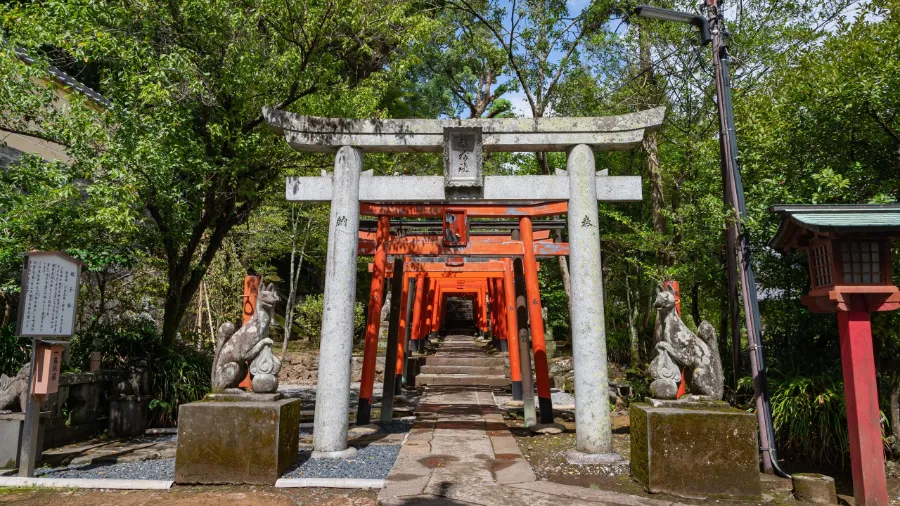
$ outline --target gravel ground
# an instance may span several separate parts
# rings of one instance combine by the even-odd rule
[[[551,388],[551,399],[554,406],[571,406],[575,404],[575,399],[574,395],[561,391],[555,388]],[[494,396],[498,406],[502,407],[505,402],[512,400],[512,395],[499,395],[495,393]]]
[[[139,462],[134,462],[99,464],[71,465],[66,467],[48,468],[40,468],[35,470],[36,477],[57,478],[104,479],[174,480],[175,470],[175,459],[158,459]]]
[[[356,457],[352,459],[310,459],[310,451],[301,451],[297,465],[285,473],[283,477],[298,478],[345,478],[368,479],[386,479],[400,451],[400,445],[370,445],[360,449]]]
[[[282,393],[286,398],[292,398],[301,399],[302,410],[309,410],[314,409],[315,405],[316,391],[316,385],[279,385],[278,392]],[[350,404],[350,408],[357,408],[360,388],[360,382],[351,383]],[[383,383],[374,383],[373,397],[373,405],[381,403]]]
[[[400,434],[409,432],[413,424],[413,420],[402,420],[396,419],[388,423],[377,422],[377,425],[381,427],[381,432],[388,434]],[[300,432],[301,436],[308,436],[313,434],[313,426],[310,424],[305,424],[300,427]]]
[[[166,434],[164,435],[148,435],[140,436],[123,440],[130,444],[149,444],[162,443],[177,442],[177,434]]]

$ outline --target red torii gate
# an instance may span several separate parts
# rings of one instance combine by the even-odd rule
[[[539,402],[542,423],[552,423],[552,404],[550,396],[549,372],[537,274],[536,256],[569,255],[568,244],[540,242],[535,240],[531,218],[567,214],[569,202],[554,202],[513,206],[488,204],[391,205],[360,202],[360,214],[378,216],[374,251],[367,249],[371,244],[365,242],[370,236],[364,237],[359,249],[360,255],[373,254],[373,273],[369,304],[360,395],[357,416],[357,424],[369,424],[373,394],[380,313],[382,309],[384,285],[387,271],[387,255],[420,255],[522,257],[527,298],[528,318],[530,324]],[[469,217],[516,217],[519,221],[520,240],[479,241],[477,235],[469,236]],[[441,218],[444,222],[443,234],[390,238],[390,220],[394,215],[409,218]],[[422,308],[425,277],[417,278],[415,301],[413,312],[413,334],[421,334]],[[508,302],[515,300],[514,284],[504,282],[508,286],[504,291],[508,324],[510,312],[515,319],[515,305]],[[431,325],[435,320],[436,302],[431,299]],[[508,328],[519,328],[514,318],[515,325]]]
[[[409,279],[424,279],[425,288],[417,291],[426,294],[424,298],[418,298],[413,311],[413,328],[410,334],[410,351],[417,351],[426,337],[439,331],[446,319],[444,305],[448,293],[475,294],[473,304],[479,329],[486,333],[488,319],[494,338],[494,345],[509,353],[510,365],[510,376],[514,399],[521,400],[522,396],[520,357],[516,332],[509,332],[510,328],[516,328],[515,319],[510,325],[509,318],[515,318],[514,301],[506,302],[505,283],[512,283],[512,263],[503,259],[465,262],[462,258],[449,259],[445,262],[419,261],[407,257],[405,261],[400,302],[408,299]],[[399,341],[395,374],[399,377],[403,372],[405,353],[406,320],[402,315],[399,324]],[[509,235],[495,234],[482,237],[487,242],[500,242],[509,240]],[[387,263],[386,278],[394,277],[393,264]],[[535,234],[542,238],[549,238],[549,231],[539,231]],[[471,286],[471,280],[485,283],[477,286]],[[374,272],[374,264],[369,263],[369,271]],[[429,283],[434,284],[430,292],[428,288]],[[359,235],[369,237],[365,232]],[[508,305],[513,311],[507,311]]]

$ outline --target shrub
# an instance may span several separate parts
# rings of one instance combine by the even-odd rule
[[[309,339],[313,344],[319,344],[321,334],[322,318],[324,307],[323,294],[308,295],[303,302],[298,308],[296,324],[300,331],[301,335]],[[354,309],[354,337],[361,336],[364,330],[366,322],[366,317],[362,303],[356,303]]]
[[[846,421],[846,408],[842,382],[838,380],[832,375],[823,374],[814,376],[803,376],[797,375],[781,379],[773,378],[769,380],[773,422],[778,446],[783,456],[791,460],[801,460],[838,467],[849,461],[849,444]]]
[[[209,344],[199,350],[193,346],[178,342],[172,349],[163,345],[155,323],[150,318],[98,325],[72,338],[70,367],[80,371],[88,368],[90,351],[101,351],[103,358],[102,366],[107,369],[122,369],[130,363],[143,359],[149,365],[151,425],[172,426],[177,422],[177,407],[184,403],[200,400],[210,391],[213,350]],[[190,343],[192,339],[187,338],[183,341]]]
[[[30,345],[28,340],[21,340],[15,336],[15,324],[10,324],[0,328],[0,374],[5,374],[9,376],[14,376],[29,359],[30,349]]]

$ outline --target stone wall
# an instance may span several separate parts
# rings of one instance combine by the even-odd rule
[[[122,371],[98,371],[94,372],[61,373],[58,392],[48,396],[48,400],[42,404],[42,411],[51,411],[44,437],[44,449],[65,445],[97,434],[107,429],[109,421],[109,396],[113,392],[115,385],[123,376]]]
[[[312,354],[290,353],[282,362],[282,367],[278,376],[280,384],[285,385],[295,384],[310,385],[316,384],[318,379],[318,354]],[[351,382],[357,382],[361,381],[362,367],[362,356],[353,356],[352,365]],[[376,367],[376,382],[383,382],[385,358],[382,356],[377,358]]]

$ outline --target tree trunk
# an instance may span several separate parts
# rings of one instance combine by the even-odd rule
[[[296,221],[299,220],[299,212],[297,218],[292,225],[294,236],[292,239],[291,266],[289,284],[289,294],[286,307],[284,336],[282,346],[282,358],[286,355],[287,349],[292,327],[292,323],[296,301],[296,292],[300,274],[305,254],[305,249],[311,225],[312,219],[308,219],[301,248],[299,255],[299,261],[295,269],[296,239]]]
[[[699,328],[699,326],[702,320],[701,319],[699,308],[699,283],[695,282],[692,286],[691,291],[691,313],[695,326]]]
[[[648,176],[650,184],[651,196],[651,210],[653,227],[656,232],[660,234],[666,234],[666,221],[662,211],[665,206],[662,175],[660,169],[657,140],[657,136],[656,132],[649,132],[642,142],[642,146],[647,158]]]
[[[627,322],[629,330],[630,342],[630,364],[632,369],[639,369],[641,364],[640,353],[640,347],[639,334],[636,321],[639,315],[639,306],[638,301],[633,301],[629,283],[629,276],[626,269],[625,277],[626,307],[628,318]]]
[[[221,247],[225,237],[235,225],[242,223],[246,220],[246,213],[241,212],[233,215],[214,224],[214,230],[209,236],[209,241],[195,265],[192,261],[197,250],[197,243],[192,241],[184,250],[177,253],[169,251],[169,256],[167,279],[168,284],[166,292],[162,330],[162,343],[168,347],[175,346],[179,328],[202,281],[215,255]]]
[[[889,413],[892,434],[895,439],[895,445],[900,445],[900,381],[895,380],[891,386],[890,397],[890,415]]]

